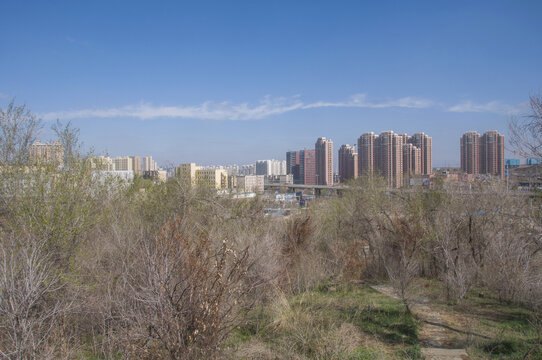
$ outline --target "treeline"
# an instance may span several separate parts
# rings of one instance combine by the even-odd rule
[[[464,192],[447,188],[389,191],[380,179],[359,179],[340,197],[316,201],[310,208],[286,217],[273,218],[264,216],[265,201],[260,198],[245,200],[216,197],[210,189],[188,188],[176,179],[156,184],[136,177],[133,183],[93,178],[87,158],[79,153],[76,130],[57,123],[56,132],[65,147],[64,166],[28,166],[26,154],[39,126],[31,114],[14,106],[1,113],[2,133],[19,134],[17,145],[0,142],[1,165],[0,214],[0,357],[9,359],[86,358],[196,359],[235,356],[224,346],[232,329],[247,322],[252,310],[268,303],[279,295],[300,293],[329,281],[349,283],[389,281],[408,307],[413,280],[421,277],[443,281],[444,296],[452,302],[461,302],[472,287],[482,287],[494,293],[500,300],[539,310],[542,304],[541,263],[541,204],[539,198],[508,192],[497,183]]]
[[[389,191],[375,180],[366,179],[353,184],[348,194],[341,198],[321,203],[316,211],[323,220],[321,233],[325,235],[329,243],[335,243],[343,259],[340,263],[341,275],[355,274],[365,279],[388,279],[408,307],[409,288],[413,280],[420,277],[441,280],[445,285],[445,296],[449,302],[461,302],[472,287],[482,286],[494,292],[501,301],[523,305],[537,310],[542,304],[542,264],[540,254],[542,250],[540,200],[538,195],[508,191],[504,185],[498,182],[464,190],[451,189],[442,186],[434,189],[415,188],[401,191]],[[350,264],[360,267],[358,271],[353,271]]]

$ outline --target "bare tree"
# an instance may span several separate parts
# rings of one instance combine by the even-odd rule
[[[409,290],[414,279],[419,275],[420,263],[421,243],[424,236],[424,230],[422,225],[418,222],[412,221],[416,218],[411,216],[407,217],[396,214],[390,216],[387,214],[382,214],[380,221],[380,237],[378,240],[378,248],[381,259],[389,279],[396,294],[404,304],[408,312],[410,312],[409,302],[411,301]]]
[[[61,295],[65,286],[52,257],[46,247],[46,241],[24,233],[18,235],[11,233],[3,236],[0,242],[0,357],[8,359],[54,358],[58,356],[57,349],[62,342],[58,333],[58,324],[63,315],[67,313],[71,306],[70,300]]]
[[[436,258],[439,269],[440,276],[446,287],[446,296],[448,301],[462,301],[470,288],[476,276],[476,269],[464,235],[464,231],[469,220],[464,218],[462,209],[455,208],[453,203],[441,208],[439,212],[435,229],[434,255]]]
[[[52,129],[55,133],[59,141],[63,147],[64,159],[64,163],[67,167],[71,165],[78,159],[81,149],[81,144],[79,138],[79,129],[73,127],[70,121],[63,125],[58,119],[54,125],[53,123]]]
[[[530,96],[530,113],[522,117],[513,119],[510,123],[509,126],[511,136],[510,141],[511,145],[516,149],[534,157],[542,158],[542,94]]]
[[[35,140],[37,133],[41,127],[41,123],[39,118],[28,110],[25,105],[19,106],[15,105],[13,99],[8,105],[6,109],[0,109],[0,164],[22,164],[27,162],[29,157],[29,150],[30,146]]]
[[[320,247],[324,252],[321,257],[327,272],[331,275],[341,276],[345,280],[351,280],[355,281],[363,279],[381,280],[387,276],[382,264],[378,251],[380,244],[379,215],[390,208],[390,197],[387,193],[387,181],[377,176],[367,177],[363,176],[349,183],[348,187],[340,197],[325,200],[318,203],[312,208],[312,212],[318,220],[313,222],[315,226],[315,237],[317,242],[321,243]]]
[[[501,301],[525,305],[535,309],[540,303],[540,296],[542,292],[540,277],[542,263],[540,258],[538,238],[536,231],[532,226],[533,222],[531,207],[526,205],[529,199],[525,197],[499,192],[498,197],[490,200],[491,208],[487,208],[485,216],[491,219],[483,230],[484,236],[488,238],[484,251],[485,260],[479,268],[480,282],[493,291]]]

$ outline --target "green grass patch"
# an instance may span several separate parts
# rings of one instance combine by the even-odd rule
[[[416,295],[431,300],[431,305],[443,315],[447,315],[446,319],[449,326],[465,333],[456,333],[458,343],[465,344],[471,359],[496,359],[501,360],[524,359],[542,359],[542,346],[539,342],[538,333],[533,324],[531,311],[521,306],[499,302],[499,298],[484,288],[475,288],[471,289],[464,300],[459,304],[448,304],[442,295],[445,291],[441,282],[424,280],[416,288]],[[441,293],[440,298],[434,294]]]
[[[520,306],[501,303],[497,298],[487,291],[478,289],[472,291],[461,306],[456,307],[456,311],[475,319],[473,328],[476,333],[486,335],[490,339],[476,340],[470,348],[474,358],[485,359],[542,359],[542,346],[539,342],[538,334],[531,321],[532,317],[531,311]]]
[[[519,338],[507,335],[501,338],[483,341],[470,349],[472,359],[495,359],[499,360],[532,359],[542,359],[542,346],[539,344],[523,341]]]
[[[320,285],[317,289],[294,296],[277,295],[273,301],[262,308],[253,310],[249,315],[247,323],[234,331],[230,337],[229,347],[237,349],[237,357],[249,359],[254,352],[255,344],[271,352],[277,358],[342,359],[402,359],[406,358],[417,359],[421,357],[417,339],[417,325],[412,315],[406,313],[402,303],[364,286],[336,286],[332,284]]]

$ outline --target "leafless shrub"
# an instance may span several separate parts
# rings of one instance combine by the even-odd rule
[[[466,229],[469,223],[469,218],[463,214],[463,209],[456,206],[458,203],[457,199],[453,199],[439,210],[436,218],[434,247],[432,249],[439,272],[439,276],[444,282],[446,289],[446,297],[448,301],[454,301],[461,302],[465,297],[476,277],[477,269],[472,258],[472,255],[469,249],[466,236]]]
[[[341,272],[341,277],[347,281],[357,281],[367,276],[367,262],[369,246],[364,241],[356,241],[344,245],[341,250],[344,260]]]
[[[313,235],[314,227],[310,215],[298,215],[286,220],[283,224],[284,230],[278,234],[278,241],[280,269],[278,275],[278,284],[282,289],[295,292],[300,292],[315,285],[325,277],[325,270],[323,267],[322,255],[318,250]]]
[[[531,277],[538,275],[532,273],[532,253],[527,244],[522,240],[500,233],[495,237],[488,247],[487,252],[488,260],[482,270],[482,277],[483,283],[496,293],[501,301],[520,303],[525,303],[529,291],[532,291],[531,286]]]
[[[137,273],[128,274],[127,281],[130,288],[131,299],[126,299],[131,303],[132,311],[126,315],[127,331],[124,335],[128,342],[124,348],[132,355],[141,358],[167,357],[173,359],[189,359],[201,356],[211,357],[236,323],[238,311],[246,305],[247,298],[243,296],[250,290],[242,280],[248,269],[248,249],[241,251],[234,251],[225,240],[220,244],[213,244],[204,232],[195,234],[179,232],[180,219],[166,223],[153,240],[141,239],[138,252],[141,263]]]
[[[54,258],[47,247],[46,241],[25,233],[15,234],[16,233],[4,234],[0,240],[0,356],[7,359],[52,358],[60,357],[58,351],[60,346],[64,341],[59,325],[60,321],[73,305],[69,297],[63,296],[66,284],[54,263]]]
[[[396,294],[404,302],[407,311],[410,311],[409,303],[410,299],[409,289],[413,281],[419,274],[420,265],[419,259],[421,244],[424,234],[424,230],[419,224],[413,223],[408,219],[395,214],[391,217],[387,216],[381,216],[381,236],[379,240],[379,253],[389,279],[394,289]]]
[[[382,266],[378,252],[378,214],[383,210],[389,208],[390,200],[386,193],[386,186],[380,177],[362,178],[349,183],[349,188],[338,198],[320,202],[313,212],[317,219],[314,223],[316,229],[315,234],[321,247],[325,253],[325,265],[327,272],[335,276],[339,276],[345,281],[358,281],[364,279],[379,280],[386,277],[385,271]]]
[[[251,265],[244,279],[246,283],[254,285],[249,296],[255,301],[255,305],[265,305],[273,296],[273,291],[280,279],[280,275],[284,269],[279,247],[277,239],[279,236],[276,231],[276,224],[274,221],[264,226],[264,230],[268,230],[263,233],[259,233],[257,228],[255,233],[250,233],[246,232],[238,235],[245,247],[250,245]]]

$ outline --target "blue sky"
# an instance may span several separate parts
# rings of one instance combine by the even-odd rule
[[[361,133],[369,131],[425,132],[433,137],[433,166],[459,166],[459,137],[464,131],[497,129],[506,135],[510,117],[525,114],[528,97],[542,91],[541,1],[380,1],[371,3],[362,1],[31,1],[0,1],[0,108],[14,98],[45,119],[44,141],[52,136],[48,128],[56,118],[76,125],[87,148],[112,155],[152,155],[160,164],[190,162],[205,164],[249,163],[259,159],[284,158],[286,150],[312,148],[318,136],[332,137],[337,151],[342,143],[354,144]]]

